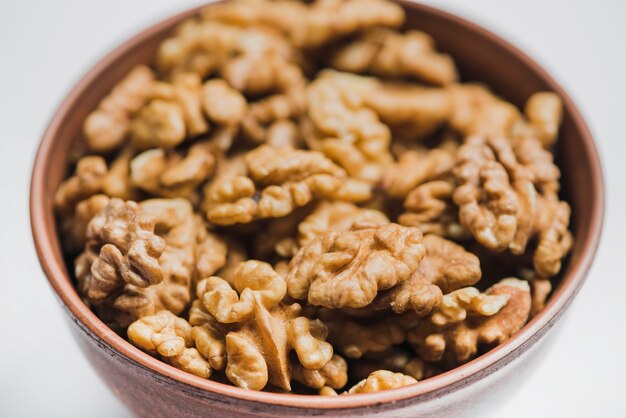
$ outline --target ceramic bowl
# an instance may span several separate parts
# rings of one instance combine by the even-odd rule
[[[75,289],[63,257],[52,206],[54,191],[66,175],[69,149],[80,136],[82,121],[105,94],[135,65],[150,62],[159,43],[184,19],[197,13],[198,9],[190,10],[155,25],[122,44],[93,67],[78,83],[58,109],[42,139],[33,169],[30,197],[32,231],[39,260],[53,290],[66,313],[76,340],[93,366],[116,395],[138,416],[293,416],[322,415],[360,416],[366,414],[386,416],[453,416],[472,409],[477,401],[496,402],[498,390],[506,386],[503,382],[518,382],[517,375],[528,368],[537,344],[565,311],[580,288],[591,265],[601,232],[604,206],[603,180],[598,155],[591,135],[581,115],[568,95],[541,67],[525,54],[499,37],[472,23],[443,11],[415,3],[401,2],[407,13],[407,27],[423,29],[434,37],[439,48],[454,56],[464,80],[484,82],[505,98],[520,106],[534,91],[549,90],[558,93],[564,100],[564,120],[556,152],[562,172],[562,192],[573,208],[572,227],[575,237],[574,247],[557,286],[546,307],[510,340],[467,364],[414,385],[378,393],[335,397],[296,395],[250,391],[200,378],[172,367],[140,351],[108,328],[82,301]]]

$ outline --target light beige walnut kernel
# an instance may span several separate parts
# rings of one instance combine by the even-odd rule
[[[379,370],[372,373],[365,379],[361,381],[347,391],[348,394],[373,393],[402,387],[417,383],[417,379],[402,373],[396,373],[386,370]]]
[[[539,215],[536,222],[536,227],[538,235],[538,243],[533,256],[533,265],[538,274],[542,277],[551,277],[556,275],[560,271],[563,259],[570,250],[573,244],[573,237],[571,233],[568,229],[571,212],[571,210],[567,202],[557,200],[556,198],[541,198],[539,206]]]
[[[389,307],[396,313],[402,313],[412,309],[418,316],[425,316],[442,307],[441,306],[443,295],[458,289],[475,284],[481,277],[481,271],[478,258],[458,244],[435,235],[426,235],[422,241],[425,248],[425,256],[410,277],[388,291],[381,293],[375,301],[374,306],[379,309]]]
[[[348,319],[333,311],[326,312],[322,317],[329,330],[329,340],[337,350],[350,359],[358,359],[364,356],[379,353],[382,355],[393,346],[404,342],[405,336],[405,331],[400,323],[393,317],[386,317],[374,321],[370,320],[366,323],[362,323]]]
[[[148,99],[150,90],[155,79],[153,72],[147,66],[137,66],[113,88],[111,92],[99,103],[98,108],[89,115],[84,123],[83,132],[89,149],[98,153],[105,153],[116,149],[123,145],[127,137],[133,115],[142,109]]]
[[[370,73],[381,76],[400,77],[408,77],[429,83],[440,85],[450,84],[458,80],[458,73],[453,60],[449,55],[437,52],[434,41],[431,36],[423,32],[414,30],[401,33],[385,29],[377,29],[365,33],[363,36],[343,47],[332,57],[331,66],[339,70],[357,73]]]
[[[369,305],[376,296],[378,292],[390,288],[407,279],[414,273],[425,252],[420,230],[391,223],[380,227],[364,226],[355,226],[349,231],[338,232],[330,231],[303,247],[291,261],[289,274],[287,280],[289,295],[296,299],[307,299],[311,304],[331,308],[349,307],[360,308]]]
[[[418,354],[426,361],[435,362],[442,360],[450,366],[466,362],[475,356],[481,346],[487,347],[504,342],[519,330],[527,321],[530,313],[531,305],[530,287],[526,281],[511,278],[502,280],[487,290],[484,295],[490,297],[504,297],[508,299],[505,305],[496,311],[501,302],[493,304],[487,303],[488,309],[474,309],[460,322],[448,321],[440,321],[441,326],[433,323],[432,319],[437,317],[437,312],[429,319],[421,322],[413,329],[408,332],[407,339],[414,347]]]

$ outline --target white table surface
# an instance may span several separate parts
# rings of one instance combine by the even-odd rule
[[[0,2],[0,390],[0,417],[121,417],[132,416],[96,376],[70,336],[68,327],[36,260],[29,228],[27,191],[34,151],[50,116],[70,87],[99,57],[128,36],[170,14],[199,3],[195,1],[151,0],[64,1],[4,0]],[[582,110],[599,144],[609,193],[603,241],[587,282],[572,307],[547,359],[494,416],[519,417],[609,417],[626,416],[626,348],[626,319],[621,317],[626,298],[626,190],[626,63],[624,43],[626,36],[626,2],[621,0],[587,1],[528,0],[523,2],[488,0],[448,0],[428,2],[470,18],[509,39],[538,60],[564,85]]]

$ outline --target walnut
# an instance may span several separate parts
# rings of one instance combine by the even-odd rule
[[[382,84],[373,92],[363,97],[365,104],[377,114],[383,122],[389,125],[393,132],[394,139],[400,137],[405,140],[412,141],[420,140],[434,133],[449,120],[452,110],[452,102],[446,90],[442,89],[417,87],[405,84]]]
[[[348,394],[371,393],[402,387],[417,383],[417,379],[402,373],[396,373],[386,370],[379,370],[372,373],[365,379],[361,381],[347,391]]]
[[[177,145],[185,139],[185,123],[182,111],[178,105],[174,103],[162,100],[153,100],[141,109],[131,124],[131,135],[134,145],[140,148],[160,147],[167,148]]]
[[[97,109],[90,114],[84,122],[83,131],[89,149],[98,153],[105,153],[119,148],[125,141],[130,128],[130,122],[133,115],[143,107],[148,99],[149,93],[155,78],[152,70],[145,66],[137,66],[123,79],[118,83],[108,95],[101,100]]]
[[[310,146],[321,151],[328,157],[344,168],[351,176],[364,180],[374,182],[378,181],[385,166],[393,161],[389,148],[391,134],[389,128],[381,122],[375,112],[367,107],[363,97],[378,87],[376,80],[344,73],[326,71],[308,86],[308,115],[311,125],[308,141]]]
[[[432,376],[438,373],[437,369],[431,365],[414,356],[406,350],[394,347],[388,350],[379,352],[369,352],[362,358],[351,361],[349,366],[351,379],[356,380],[366,379],[371,373],[380,370],[388,370],[394,372],[401,372],[414,378],[418,381]]]
[[[303,73],[300,67],[277,54],[266,54],[251,53],[241,55],[229,61],[223,70],[223,77],[234,88],[248,95],[258,96],[276,93],[286,93],[290,91],[302,91],[306,81]]]
[[[381,226],[389,223],[389,219],[380,211],[366,208],[360,208],[350,203],[342,202],[335,202],[323,201],[316,207],[314,211],[303,220],[298,226],[298,242],[299,246],[303,246],[330,231],[340,232],[349,230],[355,224],[366,224],[374,226]]]
[[[403,313],[410,309],[414,310],[418,316],[425,316],[440,308],[443,295],[458,289],[475,284],[481,277],[481,271],[478,258],[458,244],[435,235],[426,235],[423,240],[426,254],[410,277],[389,290],[380,294],[374,303],[377,309],[389,307],[396,313]]]
[[[544,308],[548,297],[552,290],[552,285],[549,279],[534,278],[529,281],[531,290],[531,298],[532,298],[530,315],[531,319],[533,317]]]
[[[538,236],[538,242],[537,247],[533,255],[533,265],[538,274],[542,277],[551,277],[555,275],[560,271],[563,258],[567,255],[573,244],[573,238],[571,233],[568,229],[571,211],[568,203],[559,200],[555,198],[542,198],[539,202],[539,215],[536,221],[536,228]]]
[[[333,357],[332,346],[324,341],[327,328],[319,321],[313,321],[299,315],[302,308],[297,304],[289,305],[281,303],[286,291],[285,281],[267,263],[251,260],[239,265],[235,272],[234,289],[223,279],[216,277],[205,279],[198,284],[197,295],[204,308],[219,322],[231,327],[225,338],[227,358],[226,375],[231,382],[239,387],[258,390],[262,389],[268,382],[284,390],[290,390],[291,372],[289,361],[289,353],[294,350],[300,363],[307,369],[320,369]]]
[[[215,163],[215,159],[213,155],[213,145],[211,141],[201,141],[192,144],[184,156],[175,151],[168,151],[158,148],[145,151],[133,158],[130,164],[130,178],[134,186],[156,196],[169,197],[191,197],[199,185],[205,181],[212,173]]]
[[[359,308],[364,307],[371,303],[379,291],[388,289],[409,278],[415,271],[425,252],[420,230],[390,223],[379,227],[367,225],[354,225],[351,230],[340,232],[330,231],[304,246],[291,261],[287,282],[289,295],[296,299],[306,299],[313,305],[334,308],[346,307]]]
[[[336,354],[321,368],[317,369],[309,369],[304,367],[301,363],[294,361],[292,367],[292,378],[308,387],[315,389],[321,389],[325,387],[336,389],[340,389],[346,385],[348,378],[348,366],[345,360],[340,356]]]
[[[335,53],[331,60],[331,66],[339,70],[357,73],[370,73],[382,76],[401,77],[408,77],[434,84],[445,85],[458,81],[458,74],[453,60],[449,55],[437,52],[434,41],[428,34],[420,31],[408,31],[402,34],[388,29],[376,29],[366,33],[361,37],[345,46]]]
[[[135,190],[130,177],[130,163],[135,155],[135,151],[131,146],[127,146],[121,149],[110,165],[108,172],[103,181],[102,188],[103,192],[110,197],[116,197],[125,200],[132,200],[135,196]]]
[[[199,217],[194,217],[190,203],[183,199],[150,199],[140,203],[140,208],[142,212],[156,223],[155,229],[165,243],[165,248],[158,261],[163,273],[163,279],[161,283],[143,288],[127,284],[117,293],[111,296],[101,308],[101,313],[120,326],[124,326],[143,316],[152,315],[161,310],[165,309],[179,315],[188,306],[191,296],[191,284],[195,274],[196,260],[196,247],[198,231],[203,227]]]
[[[397,198],[404,198],[414,189],[420,185],[430,180],[434,180],[451,171],[454,166],[454,153],[442,148],[411,150],[402,154],[397,162],[391,165],[386,171],[381,180],[381,187],[390,197]]]
[[[524,112],[529,123],[533,130],[534,136],[541,142],[544,147],[549,147],[556,141],[559,129],[562,119],[563,107],[561,98],[553,92],[539,92],[534,94],[527,100]]]
[[[448,90],[453,103],[453,111],[449,123],[452,128],[464,136],[481,135],[499,136],[503,135],[508,136],[522,120],[519,110],[513,105],[496,96],[483,86],[475,84],[457,84],[449,87]]]
[[[405,226],[417,227],[425,234],[433,234],[456,240],[465,240],[471,236],[458,219],[458,209],[451,200],[455,186],[453,181],[435,180],[420,185],[411,191],[406,197],[403,204],[405,212],[398,216],[398,223]]]
[[[286,216],[294,210],[307,204],[317,198],[327,197],[355,201],[367,200],[372,193],[369,188],[350,182],[344,171],[318,152],[297,150],[286,148],[275,148],[265,145],[248,152],[245,156],[245,168],[240,165],[216,177],[215,181],[208,185],[204,204],[208,221],[222,225],[231,225],[237,223],[248,223],[254,220]]]
[[[304,111],[306,104],[301,90],[297,90],[281,94],[272,95],[250,104],[249,109],[243,120],[242,129],[247,138],[256,143],[265,142],[275,146],[277,145],[270,143],[270,130],[276,123],[285,122],[299,117]]]
[[[531,176],[528,170],[518,162],[508,141],[501,137],[487,138],[475,136],[468,138],[457,154],[457,164],[454,170],[455,176],[459,184],[453,195],[453,200],[459,207],[459,217],[461,222],[481,244],[490,249],[500,251],[508,248],[515,254],[523,253],[532,234],[534,220],[537,212],[537,193],[531,181]]]
[[[456,364],[466,362],[476,355],[479,346],[490,346],[504,342],[519,330],[527,321],[531,307],[531,297],[528,282],[517,279],[504,279],[487,290],[484,296],[493,297],[504,297],[508,299],[505,306],[498,311],[494,312],[501,303],[487,304],[488,309],[473,309],[467,317],[461,320],[462,316],[450,317],[445,321],[438,321],[439,325],[433,323],[433,318],[441,318],[438,311],[408,332],[407,339],[414,347],[418,353],[424,360],[432,362],[439,361],[443,358],[448,364]]]
[[[242,120],[247,111],[247,103],[245,97],[237,90],[229,86],[226,81],[219,79],[214,79],[206,81],[202,87],[201,98],[202,108],[208,118],[217,124],[231,126],[238,125]]]
[[[157,52],[156,65],[160,72],[170,77],[182,73],[191,72],[197,74],[203,79],[220,71],[233,57],[248,53],[261,55],[270,54],[276,54],[290,58],[294,53],[287,40],[270,28],[252,27],[245,28],[210,20],[189,19],[179,26],[173,36],[165,40],[160,46]]]
[[[221,324],[211,315],[206,310],[200,300],[195,300],[192,304],[189,314],[189,323],[192,327],[190,334],[196,348],[207,360],[212,368],[216,370],[223,370],[226,365],[226,354],[225,335],[229,330]]]
[[[63,237],[63,244],[65,249],[74,253],[82,250],[85,246],[87,227],[92,218],[108,205],[110,199],[102,194],[96,194],[78,203],[73,214],[62,219],[61,226]]]
[[[150,94],[151,101],[136,115],[131,124],[131,137],[135,146],[140,149],[147,149],[155,147],[162,148],[171,148],[181,143],[185,138],[199,135],[208,132],[209,127],[202,110],[202,88],[200,76],[193,73],[184,73],[174,76],[172,83],[155,82]]]
[[[94,195],[101,192],[104,180],[107,174],[107,166],[105,160],[98,156],[87,156],[82,158],[78,161],[74,175],[61,183],[54,196],[54,206],[56,211],[63,216],[67,216],[72,213],[77,203]]]
[[[516,139],[512,146],[515,155],[519,163],[525,167],[530,175],[537,192],[544,196],[548,196],[552,197],[557,195],[559,190],[560,170],[554,163],[552,153],[544,149],[540,141],[533,137]]]
[[[230,248],[225,240],[218,235],[209,231],[199,215],[194,215],[196,223],[199,227],[197,231],[196,240],[195,262],[196,278],[205,278],[214,274],[225,266],[230,251],[234,249]]]
[[[191,327],[188,322],[164,309],[151,316],[146,316],[135,321],[128,327],[127,334],[132,344],[147,352],[160,355],[165,361],[178,368],[201,377],[208,378],[212,372],[211,367],[204,357],[194,348],[187,348],[191,343]]]
[[[109,201],[102,211],[92,218],[87,227],[85,250],[76,261],[76,274],[81,292],[90,303],[98,304],[125,284],[143,288],[160,283],[164,276],[163,268],[159,263],[159,258],[165,249],[165,242],[154,233],[155,221],[151,216],[143,212],[135,202],[124,202],[115,198]]]
[[[391,347],[404,342],[405,336],[405,331],[400,323],[393,317],[385,317],[381,319],[373,321],[369,320],[367,324],[362,323],[344,318],[335,312],[330,312],[322,316],[324,323],[328,326],[329,334],[329,340],[335,348],[348,358],[353,359],[358,359],[368,354],[377,353],[384,353]]]

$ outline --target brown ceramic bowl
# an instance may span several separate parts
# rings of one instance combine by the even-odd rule
[[[501,38],[470,22],[430,7],[402,1],[407,13],[407,27],[422,29],[432,35],[440,48],[454,56],[464,79],[485,82],[505,98],[520,106],[531,93],[541,90],[556,91],[564,100],[564,120],[557,152],[563,175],[563,193],[573,208],[572,228],[575,234],[575,244],[558,285],[545,309],[535,317],[513,338],[478,358],[458,368],[408,387],[372,394],[335,397],[306,396],[249,391],[200,378],[172,367],[140,351],[113,332],[84,304],[74,288],[63,257],[52,207],[53,193],[66,174],[68,153],[73,144],[80,136],[82,121],[104,95],[136,64],[149,63],[159,42],[171,32],[175,25],[199,10],[191,10],[166,20],[137,35],[116,49],[91,69],[75,87],[57,111],[43,137],[34,165],[30,197],[32,230],[36,248],[44,272],[67,314],[76,340],[99,374],[128,407],[140,416],[242,416],[352,415],[375,414],[395,416],[454,415],[469,408],[484,394],[494,394],[493,387],[502,387],[512,374],[525,370],[537,343],[564,312],[580,288],[591,265],[601,232],[604,207],[603,182],[599,159],[591,135],[575,105],[562,88],[534,61]]]

